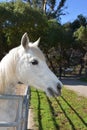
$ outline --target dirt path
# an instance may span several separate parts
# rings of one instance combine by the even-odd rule
[[[70,78],[62,78],[62,80],[61,80],[66,88],[70,89],[78,93],[79,95],[87,97],[87,83],[85,82],[83,82],[79,80],[76,78],[72,78],[74,77]]]

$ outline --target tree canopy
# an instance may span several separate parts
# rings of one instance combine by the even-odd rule
[[[65,9],[65,4],[66,0],[23,0],[29,3],[30,7],[35,8],[37,8],[49,18],[47,19],[57,18],[58,20],[60,15],[64,15],[66,14],[62,11]]]
[[[9,49],[16,46],[20,44],[20,40],[22,35],[24,32],[28,32],[30,39],[35,40],[39,37],[42,36],[47,26],[47,21],[46,17],[41,14],[38,10],[30,8],[28,4],[21,2],[16,2],[18,3],[9,2],[11,3],[6,3],[0,4],[0,14],[1,18],[0,23],[0,27],[1,33],[0,31],[1,38],[3,34],[3,38],[4,37],[0,43],[1,44],[5,43],[8,47],[8,49]]]
[[[21,37],[25,31],[26,32],[27,32],[31,41],[34,41],[38,39],[38,37],[41,37],[41,42],[40,46],[45,52],[49,59],[50,56],[55,56],[55,59],[58,66],[63,66],[61,67],[80,64],[82,65],[80,61],[85,57],[87,50],[87,18],[81,14],[77,16],[77,18],[72,22],[65,23],[64,25],[61,25],[61,22],[59,20],[61,15],[65,15],[64,11],[65,7],[65,4],[66,0],[59,0],[61,1],[53,0],[26,0],[22,1],[20,0],[16,0],[18,1],[13,1],[2,3],[0,3],[0,58],[12,48],[19,45],[20,43]],[[53,59],[54,61],[54,58],[49,61],[51,61],[51,65],[55,65]]]

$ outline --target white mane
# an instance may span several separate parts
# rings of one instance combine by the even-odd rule
[[[0,65],[0,94],[6,93],[5,92],[6,87],[5,89],[5,87],[9,85],[10,82],[11,84],[11,79],[13,83],[14,83],[12,79],[13,79],[13,76],[16,80],[16,77],[14,77],[15,75],[15,71],[17,56],[17,48],[16,48],[12,50],[1,60]]]

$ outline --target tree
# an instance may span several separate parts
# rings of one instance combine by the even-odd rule
[[[37,8],[49,18],[47,19],[52,19],[57,18],[57,20],[59,20],[61,15],[65,15],[64,11],[65,7],[66,0],[24,0],[28,2],[31,8]]]
[[[86,27],[82,26],[78,29],[78,30],[74,32],[74,37],[75,35],[76,40],[80,42],[84,49],[86,49],[87,49],[87,48],[86,48],[85,48],[83,47],[85,46],[86,47],[87,46],[87,25]]]
[[[84,26],[84,28],[87,24],[87,18],[85,17],[81,14],[76,17],[78,18],[74,20],[71,25],[73,32],[77,30],[79,28],[81,27],[79,26]]]
[[[38,39],[39,36],[43,37],[43,33],[44,34],[46,29],[48,25],[47,22],[47,18],[41,14],[38,10],[30,8],[28,4],[22,2],[18,2],[14,3],[12,2],[8,2],[10,3],[1,3],[0,6],[0,14],[1,18],[0,23],[0,27],[1,31],[0,34],[3,39],[0,39],[1,40],[0,44],[4,47],[5,51],[8,52],[6,51],[20,44],[20,40],[22,35],[23,35],[24,32],[28,32],[30,39],[34,40]],[[7,46],[3,46],[4,44]]]
[[[66,0],[60,0],[59,2],[56,0],[48,0],[47,5],[48,9],[46,10],[46,14],[49,20],[50,19],[55,19],[55,18],[59,21],[60,21],[60,17],[61,15],[65,15],[64,10],[66,7],[65,6]]]
[[[61,68],[64,67],[67,60],[67,65],[69,65],[69,56],[70,56],[67,52],[70,48],[72,45],[73,38],[72,37],[72,31],[59,24],[58,23],[56,20],[49,20],[48,24],[49,26],[45,36],[43,47],[46,55],[47,55],[47,57],[50,63],[51,68],[52,68],[55,73],[59,71],[57,69],[56,71],[56,67],[58,69],[59,66]]]
[[[78,45],[79,50],[81,50],[82,54],[80,58],[80,62],[81,68],[80,66],[79,74],[81,75],[83,69],[85,64],[84,59],[85,56],[87,51],[87,25],[86,27],[82,26],[75,32],[74,31],[74,36],[76,39],[76,41]]]
[[[79,20],[80,26],[86,26],[87,24],[87,18],[85,17],[81,14],[77,16],[78,20]]]
[[[46,54],[48,54],[50,49],[53,47],[60,51],[60,44],[61,46],[61,51],[64,45],[65,46],[66,46],[64,42],[64,32],[62,27],[58,22],[58,21],[53,18],[55,18],[57,17],[56,13],[57,14],[60,9],[62,13],[61,7],[62,9],[66,0],[60,0],[59,4],[57,5],[57,9],[55,10],[54,11],[56,2],[55,0],[42,0],[44,1],[38,0],[28,0],[28,2],[23,2],[18,0],[17,2],[13,2],[4,3],[0,4],[0,8],[1,10],[0,15],[2,19],[0,22],[1,22],[0,26],[1,24],[2,33],[4,37],[5,41],[4,43],[5,43],[7,47],[4,46],[5,52],[6,52],[10,49],[20,44],[20,40],[22,35],[24,32],[28,32],[30,39],[35,40],[39,37],[41,37],[41,44],[40,46],[42,47]],[[56,58],[59,63],[60,55],[62,58],[62,53],[60,52],[61,53],[56,56]],[[43,4],[44,6],[44,13],[42,13],[43,11]],[[2,13],[2,9],[3,11],[5,13]],[[2,47],[3,45],[3,40],[2,42]],[[45,13],[46,15],[43,14]],[[48,5],[48,9],[47,7]],[[57,16],[59,17],[59,15]]]

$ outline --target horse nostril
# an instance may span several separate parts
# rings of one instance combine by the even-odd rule
[[[61,90],[62,86],[61,88],[61,84],[58,83],[57,88],[58,91]]]
[[[53,89],[51,88],[47,88],[48,91],[51,96],[55,95],[54,94]]]

